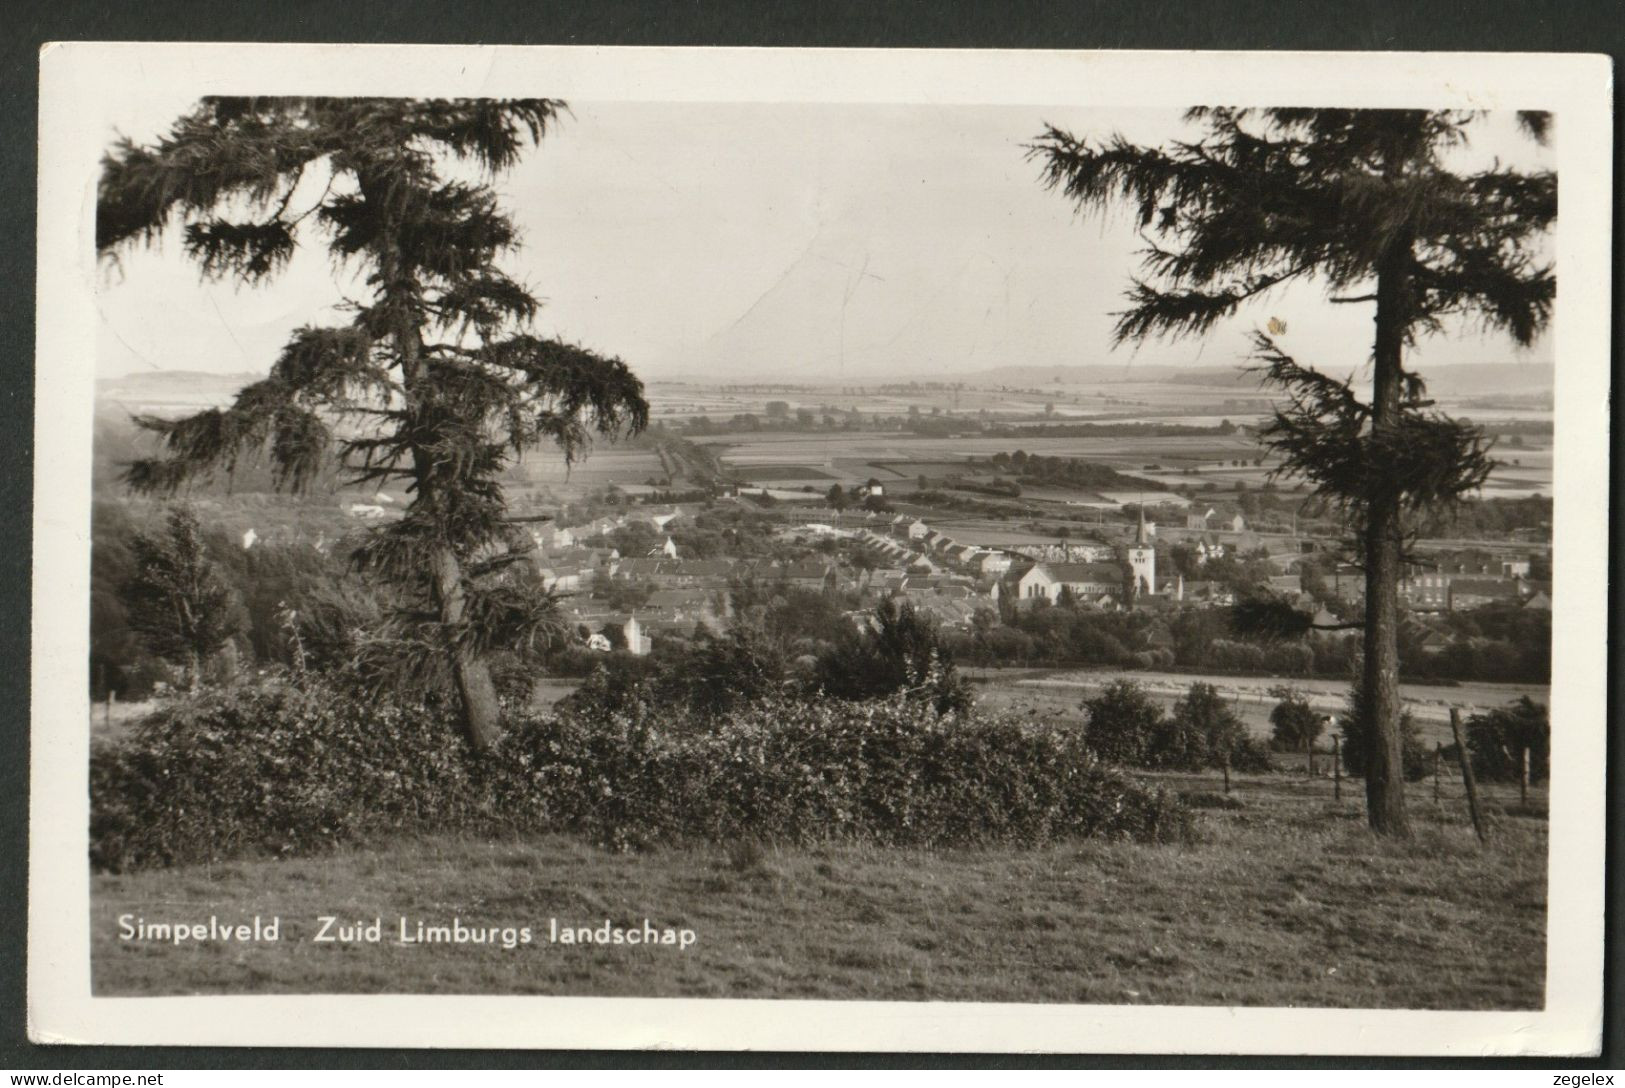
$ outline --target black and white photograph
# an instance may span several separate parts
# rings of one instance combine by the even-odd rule
[[[1605,58],[652,50],[122,45],[46,50],[42,110],[31,1004],[36,1041],[872,1049],[1578,1054],[1596,1050],[1601,1017],[1611,74]]]

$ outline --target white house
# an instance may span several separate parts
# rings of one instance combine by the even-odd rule
[[[1001,576],[1009,571],[1012,565],[1012,559],[1009,554],[997,551],[988,551],[981,554],[977,559],[978,568],[983,575],[994,576]]]
[[[1122,571],[1117,565],[1108,563],[1039,563],[1025,573],[1018,582],[1018,594],[1023,599],[1047,598],[1053,602],[1059,598],[1063,590],[1068,590],[1077,598],[1096,599],[1104,595],[1119,596],[1123,593]]]

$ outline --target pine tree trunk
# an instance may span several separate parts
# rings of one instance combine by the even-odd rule
[[[494,744],[500,734],[500,706],[488,664],[469,649],[460,645],[452,649],[451,664],[463,711],[462,725],[469,744],[476,751],[485,752]],[[464,619],[465,605],[460,566],[454,553],[448,548],[441,548],[435,555],[434,585],[441,621],[449,629],[455,629]]]
[[[1363,666],[1361,680],[1367,742],[1366,788],[1369,825],[1375,832],[1399,838],[1410,837],[1403,793],[1403,764],[1398,677],[1399,578],[1402,558],[1399,492],[1378,479],[1371,494],[1364,536],[1366,587]],[[1400,416],[1402,362],[1408,286],[1409,245],[1397,246],[1378,274],[1372,410],[1373,432],[1394,426]]]
[[[386,240],[378,251],[379,279],[392,313],[390,334],[399,357],[404,394],[409,403],[421,396],[423,340],[418,315],[421,311],[421,292],[409,272],[403,269],[399,251],[392,240],[401,227],[393,220],[381,233]],[[477,753],[487,751],[500,736],[500,707],[488,663],[460,642],[449,649],[450,662],[462,712],[461,726],[469,744]],[[447,632],[455,632],[465,620],[466,605],[461,566],[454,549],[443,544],[432,551],[431,585],[441,624]],[[414,507],[433,511],[439,489],[432,455],[416,443],[412,448],[414,482],[418,492]],[[381,209],[389,208],[389,185],[362,172],[358,180],[365,197]]]

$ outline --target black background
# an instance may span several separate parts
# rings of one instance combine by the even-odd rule
[[[976,1056],[535,1052],[38,1047],[25,1040],[25,994],[28,702],[30,607],[36,157],[38,49],[52,40],[235,41],[1093,49],[1292,49],[1607,53],[1618,58],[1625,35],[1625,3],[1552,0],[1139,0],[1004,0],[1000,2],[801,0],[660,3],[653,0],[533,0],[437,2],[433,0],[252,0],[235,3],[16,0],[0,6],[4,63],[0,70],[0,353],[0,511],[0,601],[6,605],[0,627],[0,727],[6,744],[0,759],[0,968],[0,1068],[24,1071],[196,1068],[424,1068],[807,1066],[918,1068],[923,1065],[1009,1068],[1083,1065],[1100,1068],[1288,1065],[1299,1068],[1513,1066],[1520,1063],[1320,1058],[1279,1061],[1138,1056]],[[1526,1063],[1538,1067],[1618,1067],[1625,1047],[1618,1011],[1617,914],[1620,887],[1618,805],[1609,805],[1607,1018],[1603,1056],[1595,1061]],[[1617,743],[1609,746],[1610,797],[1617,799],[1625,769]],[[1617,671],[1610,668],[1610,707],[1617,706]],[[1619,607],[1610,593],[1610,645]],[[1617,510],[1622,496],[1617,474],[1610,489]],[[1615,168],[1615,223],[1619,220],[1619,170]],[[1613,344],[1619,344],[1620,311],[1615,307]],[[1611,576],[1620,571],[1618,549],[1612,549]],[[1621,142],[1615,117],[1615,158]]]

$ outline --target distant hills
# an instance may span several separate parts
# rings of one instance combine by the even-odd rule
[[[1019,388],[1074,384],[1125,383],[1168,384],[1229,389],[1257,389],[1257,377],[1229,366],[1196,367],[1154,364],[1070,366],[1013,366],[933,375],[928,378],[870,376],[866,384],[921,382],[983,386],[1001,385]],[[159,410],[166,406],[192,409],[228,403],[239,389],[265,375],[252,373],[221,374],[183,370],[142,372],[96,382],[98,402],[116,404],[134,410]],[[1490,363],[1444,364],[1420,370],[1433,394],[1456,398],[1471,396],[1548,395],[1553,391],[1554,367],[1549,363]],[[814,375],[802,375],[799,381],[815,386],[821,384]],[[705,384],[704,376],[688,375],[688,382]],[[719,374],[714,380],[722,384],[738,378]],[[849,378],[827,384],[849,384]]]
[[[229,403],[239,390],[250,383],[265,378],[264,374],[249,372],[226,374],[186,370],[161,370],[137,373],[96,381],[96,396],[99,403],[120,405],[133,410],[160,410],[165,407],[197,409]]]
[[[932,376],[932,381],[983,386],[994,384],[1020,387],[1111,382],[1188,385],[1221,388],[1257,388],[1257,377],[1238,367],[1221,366],[1195,367],[1160,364],[1113,364],[1069,366],[1013,366]],[[1554,367],[1551,363],[1489,363],[1447,364],[1419,368],[1431,391],[1450,396],[1521,393],[1548,393],[1553,389]]]

